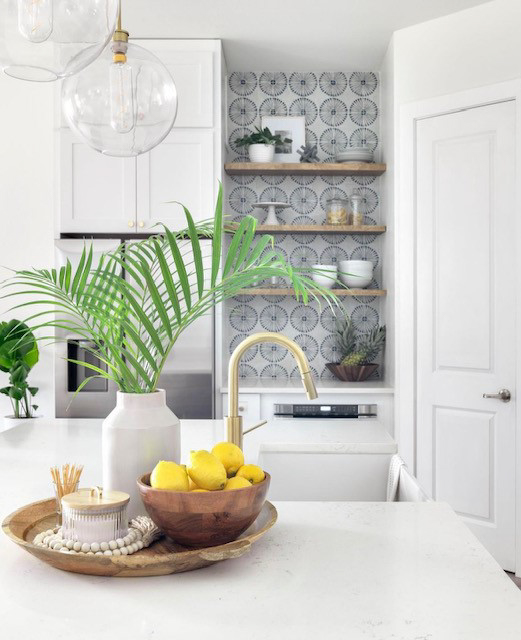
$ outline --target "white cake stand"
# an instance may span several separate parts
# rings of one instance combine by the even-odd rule
[[[263,224],[270,225],[279,225],[280,223],[277,218],[276,213],[276,209],[283,209],[291,207],[289,204],[281,202],[259,202],[255,205],[260,208],[267,209],[267,216],[266,220]]]

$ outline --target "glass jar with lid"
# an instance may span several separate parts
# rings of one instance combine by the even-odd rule
[[[327,200],[326,219],[328,225],[343,225],[347,224],[348,218],[348,211],[349,205],[348,200],[341,198],[334,198]]]
[[[364,225],[364,213],[362,210],[363,196],[356,194],[352,194],[350,197],[351,210],[350,219],[349,223],[355,226],[360,226]]]

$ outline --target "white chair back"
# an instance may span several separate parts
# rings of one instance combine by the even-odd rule
[[[432,501],[413,475],[409,472],[405,463],[399,455],[394,455],[391,459],[389,471],[387,490],[387,501],[392,502],[428,502]]]

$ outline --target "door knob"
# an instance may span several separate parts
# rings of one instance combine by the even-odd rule
[[[483,394],[483,398],[499,399],[500,400],[504,402],[509,402],[511,399],[511,394],[509,390],[507,389],[500,389],[498,393],[489,393],[491,394],[485,393]]]
[[[145,223],[142,221],[139,221],[138,225],[141,229],[142,228],[145,226]]]
[[[134,222],[133,220],[129,220],[128,222],[128,226],[131,228],[133,228],[135,223]]]

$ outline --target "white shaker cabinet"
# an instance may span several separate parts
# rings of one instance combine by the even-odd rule
[[[171,229],[176,230],[186,228],[186,219],[182,206],[171,202],[174,200],[186,206],[196,221],[213,217],[214,197],[218,181],[214,167],[214,133],[212,129],[187,129],[172,131],[162,144],[137,158],[137,231],[152,231],[157,223],[163,223]]]
[[[116,234],[149,232],[160,222],[175,230],[186,227],[184,212],[179,205],[167,204],[170,200],[182,202],[191,212],[196,221],[213,217],[214,205],[221,173],[222,160],[221,111],[221,88],[224,69],[220,41],[214,40],[187,41],[181,40],[135,40],[136,43],[148,49],[162,60],[174,78],[178,94],[178,115],[173,129],[163,142],[148,153],[134,158],[120,159],[101,155],[82,142],[58,118],[58,153],[59,191],[58,198],[58,233],[105,233]]]
[[[60,131],[59,159],[60,171],[60,191],[59,195],[60,225],[60,232],[95,233],[116,233],[134,231],[136,224],[136,158],[118,158],[106,156],[96,152],[77,138],[69,129]]]
[[[219,104],[217,92],[220,88],[220,41],[189,40],[148,40],[134,40],[135,43],[145,48],[157,56],[168,69],[175,83],[178,96],[178,110],[175,124],[175,128],[213,127],[219,121],[219,111],[215,109]]]

